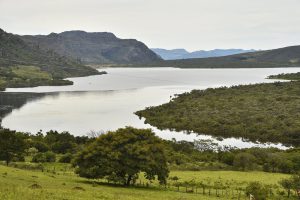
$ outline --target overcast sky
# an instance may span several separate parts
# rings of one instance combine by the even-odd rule
[[[83,30],[91,32],[112,32],[121,38],[134,38],[144,42],[148,47],[175,48],[185,48],[189,50],[224,48],[267,49],[295,45],[300,45],[300,0],[0,0],[0,27],[6,31],[18,34],[48,34],[52,32],[60,32],[68,30]]]

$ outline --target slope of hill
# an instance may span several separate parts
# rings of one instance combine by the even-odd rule
[[[83,65],[72,59],[61,56],[51,51],[45,51],[37,46],[32,46],[28,45],[21,39],[17,36],[6,32],[0,29],[0,87],[2,91],[6,87],[20,87],[44,85],[58,85],[73,84],[69,81],[63,80],[61,79],[74,76],[86,76],[100,73],[97,70]]]
[[[50,49],[61,55],[74,58],[88,64],[117,64],[140,63],[147,63],[163,60],[153,52],[143,43],[133,39],[123,39],[117,38],[114,34],[106,32],[97,32],[89,33],[82,31],[68,31],[57,34],[55,32],[48,35],[24,36],[20,36],[25,42],[31,46],[37,46],[43,49]]]
[[[300,46],[292,46],[278,49],[246,53],[228,56],[209,58],[188,59],[174,60],[163,61],[159,62],[155,62],[147,64],[147,66],[160,67],[169,67],[192,68],[255,68],[278,67],[300,67]]]
[[[216,57],[232,55],[251,52],[257,51],[252,49],[253,50],[233,49],[218,49],[207,51],[201,50],[199,51],[189,52],[184,49],[175,49],[169,50],[157,48],[153,48],[152,50],[157,54],[163,58],[165,60],[173,60],[184,59],[197,58],[201,58]]]

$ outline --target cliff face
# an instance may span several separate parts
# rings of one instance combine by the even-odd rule
[[[114,34],[106,32],[99,32],[89,33],[82,31],[67,31],[59,34],[53,33],[48,35],[24,36],[20,36],[26,43],[32,46],[37,46],[42,49],[51,50],[59,54],[79,60],[83,63],[88,64],[119,64],[142,63],[146,63],[159,61],[162,59],[153,52],[143,43],[133,39],[123,39],[117,38]]]

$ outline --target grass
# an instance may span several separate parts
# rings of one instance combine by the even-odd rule
[[[189,200],[200,199],[204,200],[229,199],[226,197],[220,197],[197,194],[192,194],[172,191],[155,188],[144,188],[132,187],[128,188],[102,184],[92,184],[93,181],[78,177],[72,173],[61,171],[63,164],[47,164],[48,168],[56,167],[56,172],[44,171],[45,172],[25,170],[3,166],[0,166],[0,199],[9,200],[21,199],[24,200],[38,200],[42,199],[49,200],[63,199],[67,200],[96,199],[113,200],[117,199],[128,200],[148,200],[152,199],[161,200]],[[260,181],[269,184],[277,184],[277,181],[289,175],[255,172],[244,172],[222,171],[201,171],[197,172],[187,171],[173,171],[169,176],[178,176],[180,181],[188,181],[192,179],[200,180],[209,178],[213,181],[220,180],[220,178],[224,180],[234,180],[238,185],[239,182]]]
[[[221,179],[224,181],[232,181],[232,180],[238,183],[239,182],[245,182],[258,181],[263,183],[264,184],[277,184],[278,181],[284,178],[288,178],[288,175],[284,174],[277,173],[257,172],[253,171],[249,172],[231,171],[197,171],[199,172],[191,171],[172,171],[170,175],[171,176],[176,176],[180,178],[179,181],[188,181],[192,179],[195,179],[195,181],[201,181],[207,179],[211,179],[212,182],[217,181]]]
[[[33,66],[17,66],[12,68],[12,72],[18,77],[25,79],[40,79],[51,80],[52,78],[52,77],[48,72],[42,71],[41,71],[39,67]]]

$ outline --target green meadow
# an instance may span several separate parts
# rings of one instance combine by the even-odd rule
[[[74,174],[69,164],[55,164],[44,164],[44,171],[38,171],[26,170],[10,167],[0,165],[0,199],[7,200],[38,200],[42,199],[55,200],[69,200],[94,199],[115,200],[119,199],[126,200],[146,200],[150,199],[175,200],[188,200],[201,199],[205,200],[224,199],[248,199],[245,195],[241,194],[239,198],[236,188],[242,187],[251,181],[257,181],[272,185],[274,192],[274,199],[285,199],[277,195],[275,190],[282,191],[284,190],[278,186],[278,181],[289,176],[277,173],[253,172],[221,171],[171,171],[170,177],[178,176],[178,182],[191,181],[191,180],[200,181],[204,181],[230,183],[230,189],[219,191],[217,196],[215,189],[211,189],[211,195],[208,194],[208,188],[204,195],[201,188],[198,189],[196,194],[195,188],[193,193],[187,193],[185,187],[180,187],[179,192],[175,186],[160,187],[156,182],[152,183],[147,187],[139,187],[139,183],[144,183],[145,180],[138,180],[136,186],[127,187],[123,187],[107,183],[106,181],[92,180],[81,178]],[[170,185],[175,181],[169,181]]]

